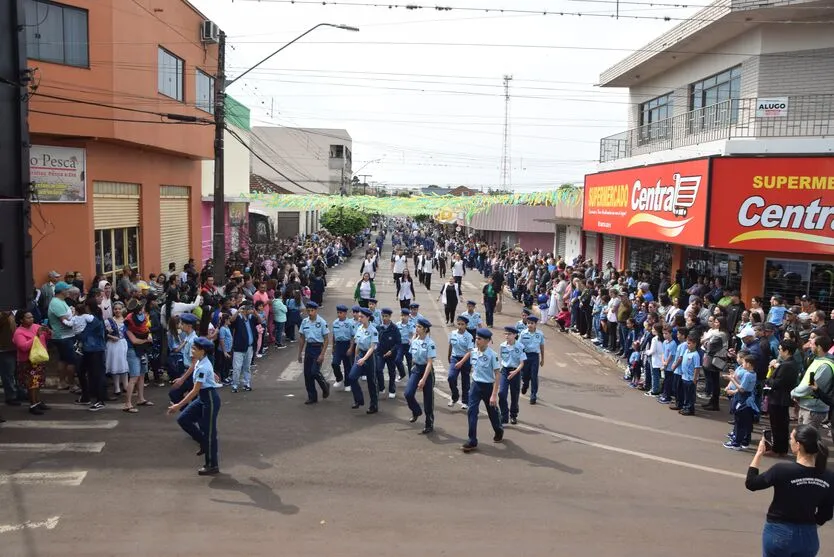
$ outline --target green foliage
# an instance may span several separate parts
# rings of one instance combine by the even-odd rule
[[[369,226],[370,222],[367,214],[355,209],[348,207],[334,207],[323,214],[321,218],[321,223],[327,230],[336,235],[350,235],[355,234]]]
[[[431,215],[427,214],[419,214],[414,217],[414,220],[418,222],[418,223],[422,223],[427,221],[431,219]]]

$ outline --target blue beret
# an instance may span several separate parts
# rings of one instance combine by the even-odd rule
[[[317,309],[320,307],[319,306],[316,302],[312,301],[308,301],[306,304],[306,308],[311,309]]]
[[[361,312],[361,311],[363,308],[362,307],[358,305],[354,305],[353,307],[352,305],[352,312]]]
[[[381,314],[388,315],[392,315],[393,311],[389,308],[384,308],[381,310]]]
[[[467,300],[467,305],[477,305],[475,301],[471,300],[469,300],[468,302]]]
[[[492,331],[486,328],[478,328],[476,332],[476,336],[479,337],[486,339],[491,339],[492,337]]]
[[[180,316],[180,321],[183,323],[191,325],[195,325],[197,322],[197,318],[194,314],[190,313],[185,313]]]
[[[340,304],[336,306],[337,313],[338,312],[346,312],[348,311],[348,307],[346,305]]]
[[[409,315],[410,313],[409,309],[405,308],[402,308],[401,311],[401,315]]]
[[[411,303],[409,307],[411,308],[415,308],[415,309],[420,307],[421,306],[417,303]]]
[[[373,312],[370,309],[366,308],[361,308],[360,311],[360,313],[368,317],[372,317],[373,316]]]
[[[528,322],[529,321],[535,323],[539,321],[539,319],[538,317],[534,315],[531,315],[527,317]]]
[[[193,345],[203,350],[208,352],[213,351],[214,345],[212,341],[205,337],[200,337],[194,340]]]
[[[522,314],[527,315],[531,315],[532,311],[529,309],[525,308],[522,310]]]
[[[372,298],[368,299],[369,304],[370,303],[374,303],[375,304],[379,302],[376,300],[377,299]]]
[[[421,318],[417,320],[418,324],[427,329],[431,328],[431,322],[425,318]]]
[[[517,335],[518,334],[518,330],[513,326],[505,326],[504,329],[505,332],[512,333]]]
[[[462,321],[467,324],[469,324],[469,318],[464,315],[460,315],[456,317],[458,321]]]

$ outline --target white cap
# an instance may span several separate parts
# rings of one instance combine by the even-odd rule
[[[753,326],[748,324],[742,328],[738,334],[738,338],[753,337],[755,336],[755,332]]]

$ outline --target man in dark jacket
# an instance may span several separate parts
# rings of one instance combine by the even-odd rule
[[[734,333],[743,313],[745,310],[745,306],[740,297],[740,293],[737,289],[730,293],[731,299],[730,304],[726,307],[727,315],[727,325],[730,333]]]
[[[232,363],[233,367],[232,392],[236,394],[242,376],[244,391],[251,391],[251,375],[250,368],[257,336],[256,326],[260,323],[251,303],[245,302],[241,306],[238,312],[231,318],[231,330],[233,338],[232,347]]]
[[[773,442],[770,450],[776,455],[783,456],[789,452],[789,439],[790,433],[789,412],[792,405],[791,391],[797,384],[799,373],[799,366],[793,355],[798,347],[793,341],[783,340],[779,347],[779,354],[781,361],[771,377],[766,381],[765,392],[768,399],[768,412]]]

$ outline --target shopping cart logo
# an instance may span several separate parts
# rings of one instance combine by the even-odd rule
[[[672,184],[664,184],[662,179],[658,179],[654,186],[644,187],[639,179],[635,181],[631,193],[631,208],[635,213],[628,222],[628,227],[643,223],[654,225],[658,233],[669,238],[675,238],[683,232],[686,226],[694,217],[689,216],[690,209],[694,208],[701,190],[702,175],[682,175],[676,172],[672,177]]]

